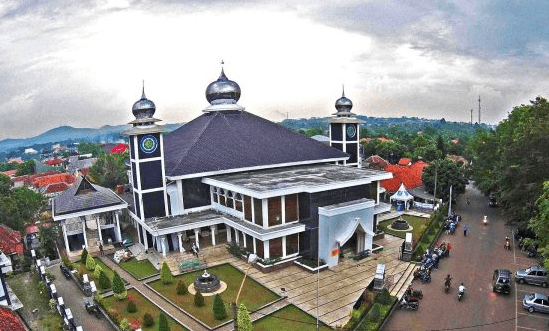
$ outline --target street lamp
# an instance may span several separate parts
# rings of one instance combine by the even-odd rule
[[[238,305],[238,300],[245,281],[247,276],[247,274],[253,263],[257,261],[258,257],[256,254],[250,253],[248,256],[248,266],[245,272],[245,275],[242,282],[240,287],[236,298],[234,303],[233,304],[233,313],[234,331],[238,331],[238,323],[237,319]]]

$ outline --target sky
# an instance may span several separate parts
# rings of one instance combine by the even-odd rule
[[[260,1],[186,0],[146,1],[109,0],[87,1],[59,0],[2,0],[0,7],[0,139],[32,137],[58,126],[91,127],[125,124],[133,119],[130,107],[140,98],[143,80],[147,97],[157,105],[155,117],[167,123],[186,122],[198,117],[208,105],[204,93],[208,84],[219,77],[222,59],[227,77],[240,85],[242,93],[239,103],[250,112],[274,121],[290,118],[327,117],[335,112],[334,103],[341,96],[343,84],[356,114],[379,117],[414,117],[469,122],[472,108],[474,122],[478,121],[479,95],[481,99],[481,123],[498,124],[514,107],[528,103],[537,96],[547,97],[549,86],[549,13],[544,0],[467,0],[445,1],[405,0],[399,1],[378,0],[300,1],[290,0]]]

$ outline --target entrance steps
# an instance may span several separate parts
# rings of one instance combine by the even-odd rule
[[[402,297],[408,286],[412,283],[413,279],[413,272],[419,267],[415,264],[411,262],[401,275],[399,279],[390,291],[391,296],[397,296],[398,298]]]

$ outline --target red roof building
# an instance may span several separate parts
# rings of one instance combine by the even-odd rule
[[[68,186],[76,181],[76,177],[74,175],[67,173],[57,173],[52,175],[44,176],[33,179],[32,183],[34,187],[39,188],[40,188],[54,184],[61,183],[65,183],[69,184]]]
[[[3,330],[16,331],[26,331],[26,330],[22,322],[19,318],[14,312],[7,308],[0,308],[0,330],[5,331]]]
[[[52,166],[58,166],[63,164],[63,160],[56,158],[57,159],[47,160],[42,163]]]
[[[37,233],[39,232],[39,228],[34,224],[32,224],[28,226],[27,227],[25,230],[26,233],[29,234]]]
[[[384,170],[393,173],[393,179],[384,180],[380,182],[381,186],[385,188],[389,192],[397,192],[402,183],[408,189],[412,189],[421,185],[422,185],[422,179],[423,169],[429,164],[421,160],[408,166],[400,165],[401,162],[397,165],[388,164]]]
[[[39,173],[41,174],[28,175],[20,176],[12,178],[13,182],[15,183],[22,182],[22,185],[30,186],[33,184],[33,180],[37,178],[56,174],[60,173],[56,171],[48,171],[50,172]]]
[[[21,241],[22,237],[21,233],[10,228],[4,225],[0,225],[0,248],[6,255],[10,255],[15,254],[22,255],[24,251],[23,241]]]
[[[17,171],[18,170],[10,170],[2,172],[1,173],[6,175],[10,177],[14,177]]]
[[[20,157],[18,158],[10,158],[8,161],[8,163],[13,163],[22,164],[24,163],[22,159]]]
[[[123,153],[129,149],[129,147],[127,144],[119,143],[110,150],[110,154],[116,154]]]
[[[409,158],[401,158],[398,163],[399,166],[408,166],[412,165],[412,160]]]

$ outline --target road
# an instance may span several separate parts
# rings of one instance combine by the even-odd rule
[[[512,290],[509,295],[492,293],[492,277],[494,269],[503,268],[513,271],[519,268],[525,268],[538,261],[528,258],[514,246],[512,252],[503,249],[505,235],[512,237],[513,227],[507,226],[500,209],[488,207],[487,198],[472,186],[468,185],[465,193],[455,207],[455,212],[463,217],[455,235],[442,235],[439,241],[450,242],[453,246],[450,257],[442,260],[437,270],[432,271],[432,282],[427,284],[415,281],[414,288],[423,290],[424,296],[417,311],[405,310],[396,310],[383,330],[387,331],[404,330],[480,330],[495,331],[505,330],[526,331],[547,330],[548,315],[538,313],[530,314],[521,307],[522,298],[526,293],[537,292],[548,293],[547,289],[529,285],[517,285],[512,279]],[[467,289],[465,296],[461,303],[457,299],[457,286],[463,282]],[[452,290],[448,294],[444,292],[444,278],[448,273],[452,278]],[[465,223],[470,226],[466,238],[463,234],[462,227]],[[488,216],[489,225],[482,225],[483,214]],[[465,203],[467,196],[472,200],[470,206]]]

